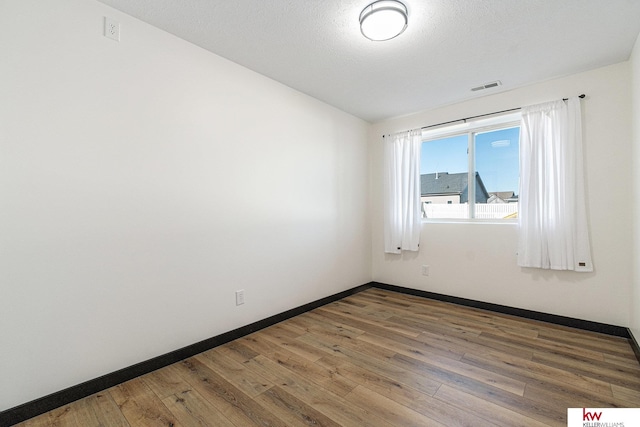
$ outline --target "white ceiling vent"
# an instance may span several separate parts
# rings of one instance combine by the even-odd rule
[[[471,91],[476,91],[493,88],[502,85],[502,84],[498,79],[498,81],[490,82],[480,86],[472,88]]]

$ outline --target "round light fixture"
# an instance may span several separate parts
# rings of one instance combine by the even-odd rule
[[[406,6],[401,2],[394,0],[379,0],[368,5],[360,14],[360,26],[362,34],[367,38],[374,41],[383,41],[393,39],[402,33],[406,29],[408,22],[408,14]]]

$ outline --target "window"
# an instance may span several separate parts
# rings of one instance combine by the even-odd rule
[[[518,208],[519,164],[519,113],[426,130],[423,134],[421,157],[421,198],[423,219],[495,219],[505,220],[517,218]]]

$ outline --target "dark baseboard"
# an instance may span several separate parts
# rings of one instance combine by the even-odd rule
[[[628,329],[629,339],[630,344],[632,348],[639,363],[640,363],[640,347],[636,338],[631,330],[632,329]]]
[[[370,288],[372,284],[366,284],[323,298],[225,333],[154,358],[68,388],[49,395],[0,412],[0,426],[10,426],[21,422],[119,384],[198,354],[257,331],[314,309]]]
[[[618,326],[573,318],[517,308],[490,303],[419,290],[375,282],[371,282],[372,286],[378,288],[432,299],[485,310],[505,314],[531,319],[564,326],[626,338],[630,338],[629,332],[627,328]]]
[[[622,327],[539,312],[419,290],[376,282],[366,284],[329,296],[208,339],[120,370],[15,407],[0,412],[0,426],[10,426],[112,387],[119,384],[198,354],[306,312],[373,287],[377,288],[461,305],[565,326],[627,338],[640,362],[640,346],[629,329]]]

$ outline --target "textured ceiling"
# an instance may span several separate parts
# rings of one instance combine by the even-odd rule
[[[360,35],[358,16],[370,0],[99,0],[104,3],[228,59],[370,122],[423,110],[627,60],[640,30],[640,0],[403,0],[409,11],[409,26],[401,36],[386,42],[373,42]],[[504,86],[472,93],[471,88],[495,80],[501,80]]]

